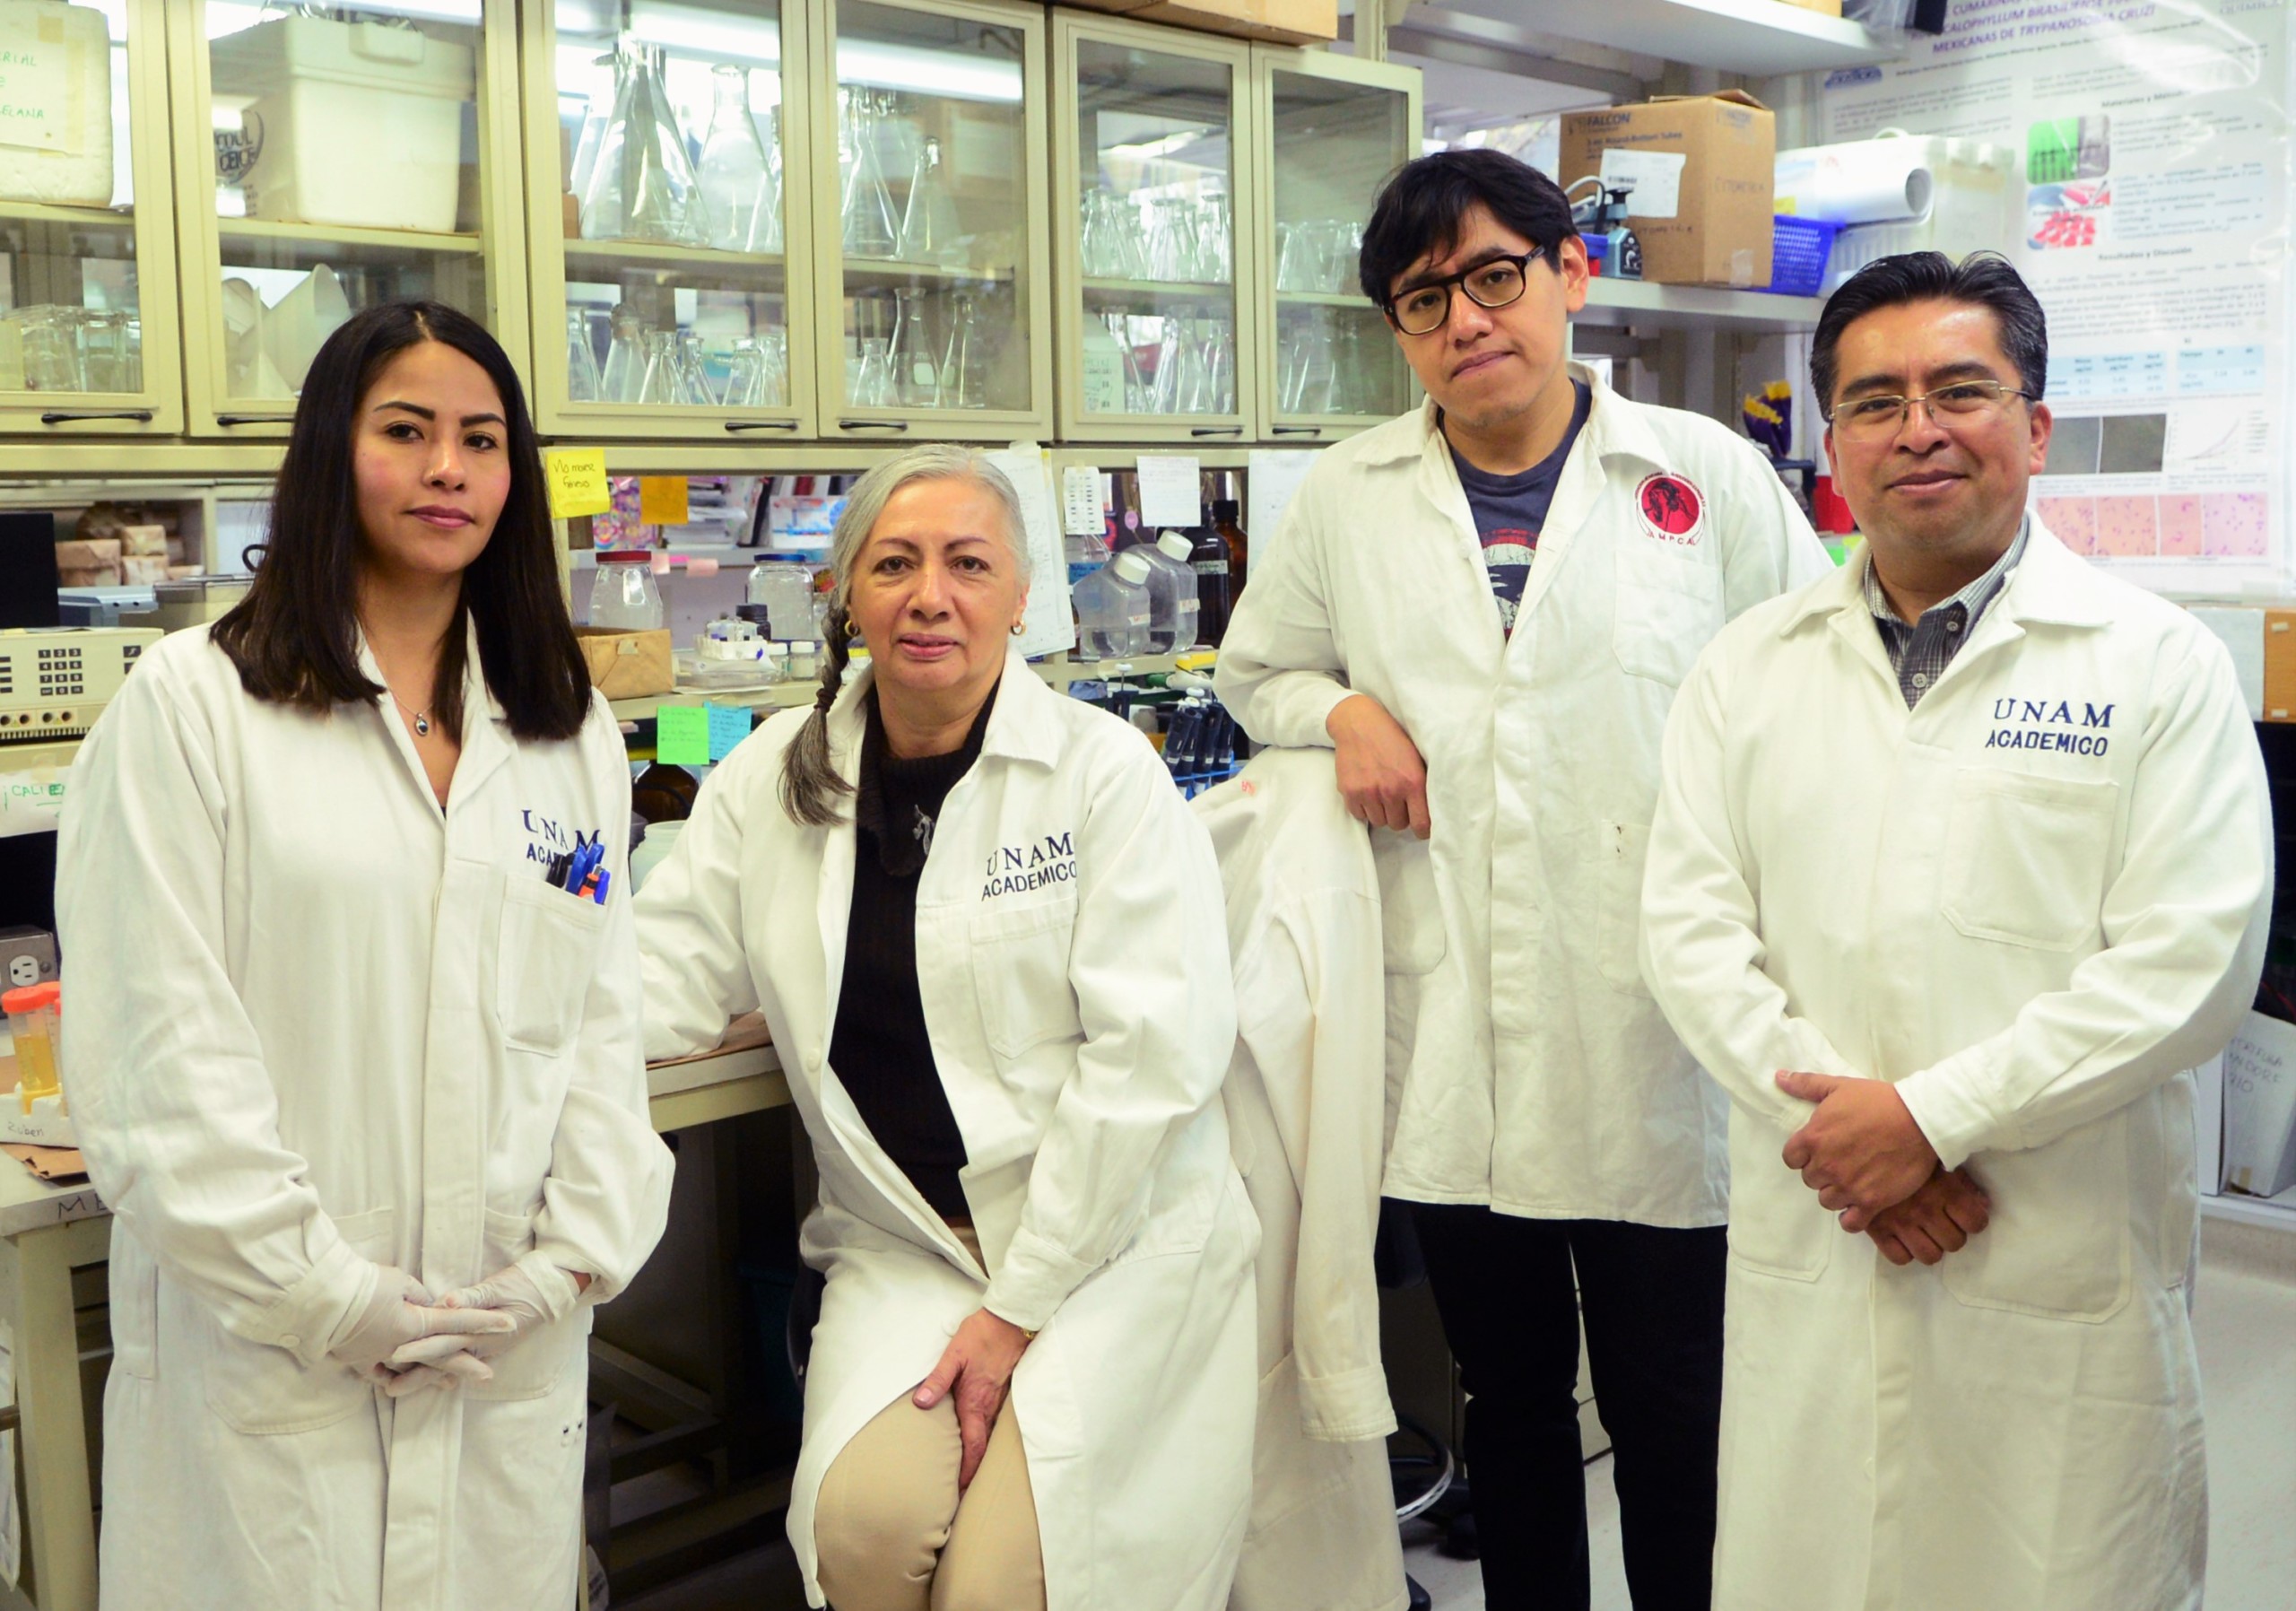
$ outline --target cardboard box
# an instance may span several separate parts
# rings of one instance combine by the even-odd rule
[[[169,552],[169,537],[165,527],[156,524],[122,525],[117,528],[123,556],[166,556]]]
[[[578,627],[577,633],[593,685],[612,700],[670,693],[674,685],[672,637],[667,629],[637,631]]]
[[[1139,20],[1274,44],[1309,44],[1334,41],[1337,37],[1337,0],[1066,0],[1083,9],[1125,15]]]
[[[2261,1197],[2274,1197],[2296,1183],[2296,1026],[2251,1011],[2223,1053],[2223,1180],[2228,1188]]]
[[[1642,246],[1645,278],[1660,283],[1760,288],[1771,278],[1776,119],[1770,111],[1742,91],[1702,96],[1677,97],[1564,116],[1557,179],[1567,187],[1584,176],[1603,174],[1608,152],[1613,177],[1635,179],[1629,219]]]
[[[2263,611],[2262,720],[2276,722],[2296,721],[2296,608],[2268,608]]]

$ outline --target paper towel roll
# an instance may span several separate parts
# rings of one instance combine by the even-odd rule
[[[1920,218],[1928,213],[1934,195],[1934,179],[1922,142],[1879,139],[1779,152],[1775,169],[1776,210],[1813,220],[1848,225]]]

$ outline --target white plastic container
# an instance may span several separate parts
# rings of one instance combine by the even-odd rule
[[[1165,655],[1193,648],[1199,641],[1200,605],[1197,574],[1187,558],[1194,549],[1190,539],[1177,531],[1165,530],[1152,546],[1140,550],[1150,559],[1152,568],[1149,581],[1152,604],[1148,654]]]
[[[1776,155],[1774,193],[1777,211],[1844,225],[1834,242],[1823,289],[1829,294],[1859,269],[1888,255],[1936,249],[1958,259],[1977,249],[2001,250],[2017,238],[2023,197],[2019,148],[1993,141],[1884,134],[1866,141],[1781,151]]]
[[[1148,582],[1151,568],[1144,550],[1135,547],[1076,582],[1070,591],[1078,619],[1080,652],[1087,658],[1119,658],[1147,654],[1152,608]]]
[[[0,0],[0,52],[16,59],[0,72],[0,197],[55,205],[109,207],[114,192],[113,88],[108,26],[103,12],[91,6],[62,4],[59,0]]]
[[[442,232],[456,229],[465,107],[474,100],[474,50],[408,28],[292,15],[213,39],[209,47],[216,97],[254,98],[245,115],[260,127],[261,151],[245,181],[250,216],[263,220]]]

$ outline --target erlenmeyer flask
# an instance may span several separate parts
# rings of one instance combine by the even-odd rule
[[[707,244],[699,215],[697,182],[683,137],[662,83],[657,51],[646,52],[632,37],[625,36],[616,51],[617,96],[615,111],[601,140],[582,218],[584,238],[645,239],[685,245]]]
[[[771,406],[785,406],[788,401],[787,335],[786,329],[774,328],[768,331],[762,344],[765,359],[764,405]]]
[[[1291,393],[1284,405],[1293,414],[1321,415],[1335,412],[1335,372],[1332,335],[1328,323],[1315,315],[1324,310],[1316,309],[1302,322]]]
[[[743,337],[735,341],[729,357],[722,402],[728,408],[758,407],[765,405],[766,364],[762,349],[755,337]]]
[[[1179,388],[1181,380],[1182,320],[1166,314],[1159,318],[1158,355],[1152,383],[1152,413],[1171,414],[1182,412]]]
[[[748,70],[726,62],[712,68],[713,109],[698,169],[698,178],[709,229],[709,244],[723,250],[751,250],[756,212],[770,178],[767,154],[750,107]]]
[[[567,314],[567,394],[570,401],[585,402],[599,400],[601,393],[601,377],[595,353],[586,309],[570,308]]]
[[[962,261],[964,248],[959,239],[956,212],[943,170],[941,143],[937,137],[927,136],[919,151],[905,209],[898,256],[903,262],[955,266]]]
[[[872,336],[862,339],[860,361],[854,381],[852,403],[858,407],[890,407],[895,405],[895,397],[891,382],[888,341],[883,337]]]
[[[759,182],[757,195],[752,206],[749,234],[741,249],[755,253],[778,253],[783,249],[782,191],[779,128],[780,109],[777,106],[768,112],[768,135],[765,141],[766,168]]]
[[[897,289],[898,315],[890,361],[896,395],[902,405],[914,407],[933,407],[940,405],[939,351],[932,342],[924,317],[927,293],[919,287]]]
[[[578,197],[587,197],[594,174],[596,158],[617,98],[617,57],[610,54],[596,57],[590,64],[592,82],[571,163],[569,190]]]
[[[698,332],[688,330],[676,333],[674,339],[679,401],[688,405],[710,406],[718,401],[710,386]]]
[[[599,400],[618,403],[638,402],[645,370],[644,327],[636,310],[627,303],[616,304],[609,317],[610,341],[607,359],[600,379]]]
[[[853,91],[850,97],[845,133],[850,152],[841,152],[841,161],[850,154],[841,209],[843,250],[848,257],[868,259],[892,258],[899,242],[899,227],[878,153],[877,114],[874,99],[864,91]]]
[[[678,405],[685,401],[679,369],[679,360],[674,332],[650,329],[644,332],[641,344],[644,356],[643,376],[636,401],[646,406]]]

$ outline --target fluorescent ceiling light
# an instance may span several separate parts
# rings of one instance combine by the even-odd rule
[[[1017,62],[886,42],[840,38],[837,50],[837,74],[839,83],[909,91],[937,98],[1018,103],[1022,100],[1022,70]]]

